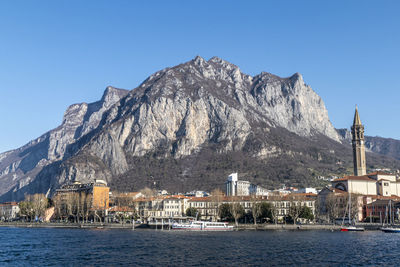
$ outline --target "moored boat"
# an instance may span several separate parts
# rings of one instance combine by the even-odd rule
[[[400,228],[394,227],[384,227],[380,229],[383,230],[381,231],[388,233],[400,233]]]
[[[339,230],[343,232],[354,231],[364,231],[366,230],[362,227],[352,226],[347,226],[343,227]]]
[[[383,224],[383,227],[380,229],[384,232],[389,233],[400,233],[400,228],[393,225],[394,223],[394,215],[392,211],[392,204],[391,199],[390,199],[385,211],[385,216],[384,225],[386,221],[388,224],[389,225],[385,227]],[[389,212],[388,214],[388,210],[389,208]]]
[[[216,222],[196,221],[191,221],[193,222],[185,223],[176,223],[172,224],[171,229],[174,230],[178,230],[197,231],[231,231],[233,230],[233,226],[229,226],[228,223],[222,222]]]
[[[345,232],[355,232],[364,231],[366,230],[362,227],[358,227],[355,225],[355,221],[351,218],[355,215],[352,216],[351,207],[351,192],[348,192],[348,204],[343,218],[342,225],[340,231]],[[346,227],[344,223],[347,210],[348,208],[348,224]]]

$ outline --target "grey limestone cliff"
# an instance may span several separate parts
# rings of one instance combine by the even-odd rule
[[[43,167],[62,159],[68,146],[87,133],[98,127],[104,112],[128,93],[128,91],[111,87],[107,87],[101,100],[97,102],[88,104],[86,103],[76,104],[69,106],[64,115],[61,125],[38,138],[30,142],[21,148],[0,154],[0,196],[11,189],[16,191],[29,184],[36,177]]]
[[[134,189],[145,184],[145,180],[156,175],[169,190],[187,189],[194,185],[206,187],[215,180],[224,179],[224,174],[219,178],[212,178],[220,172],[230,172],[230,164],[241,164],[250,160],[246,168],[261,172],[252,174],[255,179],[264,184],[279,170],[285,172],[284,179],[296,179],[296,175],[306,176],[308,171],[307,162],[329,165],[339,161],[341,150],[340,138],[330,121],[323,101],[303,80],[302,76],[297,73],[285,79],[268,73],[252,76],[242,73],[238,67],[217,57],[206,60],[198,56],[192,60],[174,67],[161,70],[152,75],[136,88],[129,91],[108,87],[101,100],[91,104],[82,103],[70,106],[65,113],[62,125],[22,148],[0,155],[0,193],[9,199],[20,199],[25,192],[51,192],[62,183],[75,180],[88,181],[101,177],[113,185],[133,184]],[[279,163],[286,160],[300,164],[287,170]],[[324,140],[323,148],[318,148],[317,139]],[[212,158],[218,159],[215,166],[208,161]],[[226,161],[228,165],[218,164],[218,161]],[[351,155],[350,149],[346,154]]]

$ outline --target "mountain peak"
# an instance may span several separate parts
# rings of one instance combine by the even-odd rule
[[[290,75],[289,79],[299,81],[303,81],[303,76],[298,72],[294,73],[291,77]]]
[[[110,86],[107,86],[105,90],[101,99],[101,102],[105,103],[106,105],[109,104],[113,104],[123,97],[129,93],[129,90],[121,89]]]
[[[208,60],[209,64],[211,62],[215,63],[219,63],[226,62],[226,61],[216,56],[214,56]]]
[[[206,61],[206,60],[200,56],[198,54],[192,61],[197,65],[202,65],[207,62]]]
[[[215,56],[208,60],[208,63],[213,65],[218,68],[222,68],[230,70],[234,70],[232,69],[238,70],[240,71],[239,67],[227,61],[216,56]]]

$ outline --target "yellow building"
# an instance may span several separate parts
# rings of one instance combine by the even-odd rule
[[[94,214],[98,217],[102,216],[103,217],[107,215],[107,210],[109,207],[109,195],[110,189],[105,181],[101,180],[95,180],[95,182],[83,184],[79,182],[72,183],[63,185],[60,189],[57,189],[53,199],[55,207],[56,216],[60,218],[64,218],[75,217],[77,221],[80,218],[87,218],[93,214]]]
[[[109,205],[109,187],[105,184],[97,182],[92,185],[91,193],[93,201],[92,204],[93,209],[108,209]]]

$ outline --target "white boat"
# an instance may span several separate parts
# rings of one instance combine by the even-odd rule
[[[394,227],[385,227],[380,229],[383,230],[381,231],[388,233],[400,233],[400,228]]]
[[[222,222],[217,222],[197,221],[191,221],[193,222],[185,223],[176,223],[172,224],[171,229],[176,230],[198,231],[231,231],[233,230],[233,226],[229,226],[228,223]]]
[[[342,227],[341,227],[340,231],[344,232],[353,231],[362,231],[366,230],[362,227],[352,226],[344,226]]]

